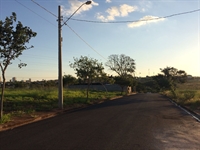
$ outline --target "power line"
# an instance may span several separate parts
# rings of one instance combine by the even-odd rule
[[[68,25],[67,25],[72,32],[77,36],[88,46],[99,55],[106,60],[106,58],[104,57],[96,50],[89,44],[76,32]],[[17,2],[21,5],[29,10],[43,19],[52,24],[52,23],[47,20],[43,17],[32,10],[21,3],[16,0],[15,1]],[[49,12],[47,9],[41,6],[32,0],[30,1],[32,1],[41,7]],[[51,11],[50,13],[52,14]],[[54,13],[53,15],[55,16]],[[54,23],[53,25],[55,26]]]
[[[159,17],[148,19],[136,20],[120,21],[106,21],[108,22],[102,21],[86,20],[80,19],[70,18],[75,14],[72,14],[69,18],[68,16],[67,21],[65,21],[63,25],[67,23],[66,22],[70,19],[71,20],[82,22],[95,23],[126,23],[137,22],[148,21],[157,20],[165,18],[169,18],[171,17],[183,15],[196,12],[200,11],[200,9],[195,9],[197,10],[193,10],[179,13],[169,15],[161,17]],[[40,7],[49,13],[57,18],[58,18],[57,16],[42,6],[33,0],[30,0]]]
[[[50,11],[48,10],[44,7],[39,4],[33,0],[31,0],[31,1],[46,11],[55,17],[58,18],[57,16]]]
[[[70,20],[78,21],[82,22],[95,23],[108,23],[106,24],[111,23],[129,23],[134,22],[149,21],[156,20],[160,19],[173,17],[176,16],[183,15],[196,12],[200,11],[200,9],[197,9],[195,10],[184,12],[173,14],[161,17],[159,17],[148,19],[136,20],[122,21],[107,21],[109,22],[99,21],[89,20],[75,19],[71,18]]]
[[[75,34],[88,46],[100,56],[104,59],[107,60],[104,56],[103,56],[89,44],[76,32],[67,24],[66,24],[71,31]]]
[[[56,26],[57,28],[57,26],[46,19],[32,10],[18,1],[16,0],[15,0],[16,2],[24,7],[38,16],[48,22],[54,26]]]

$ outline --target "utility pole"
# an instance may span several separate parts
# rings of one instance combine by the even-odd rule
[[[63,109],[63,84],[62,69],[62,44],[61,29],[62,31],[61,27],[62,29],[61,22],[62,21],[61,14],[61,8],[62,7],[58,6],[58,84],[59,88],[58,95],[59,100],[57,101],[59,101],[58,104],[60,109]]]
[[[63,84],[62,69],[62,38],[61,34],[62,26],[65,25],[68,20],[85,4],[88,5],[92,3],[92,1],[88,1],[79,6],[77,10],[62,24],[61,23],[62,19],[61,12],[61,8],[62,7],[58,6],[58,105],[60,109],[63,109]]]

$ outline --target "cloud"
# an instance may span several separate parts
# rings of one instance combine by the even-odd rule
[[[111,21],[115,20],[115,17],[123,17],[128,16],[128,14],[132,12],[137,10],[138,9],[137,6],[131,6],[126,4],[122,4],[124,5],[119,5],[121,6],[117,7],[114,6],[106,10],[106,14],[107,12],[108,14],[109,15],[105,16],[100,13],[97,13],[97,18],[102,21]]]
[[[146,0],[142,0],[140,1],[139,2],[139,9],[141,12],[145,12],[149,10],[152,6],[152,2]]]
[[[128,24],[129,29],[130,28],[133,28],[143,26],[147,24],[154,23],[162,21],[166,20],[164,19],[166,18],[161,18],[154,16],[145,16],[142,18],[137,22],[133,22]]]
[[[106,3],[111,3],[111,0],[106,0]]]
[[[69,1],[70,8],[66,9],[65,6],[62,5],[61,9],[62,13],[62,15],[67,16],[68,16],[74,13],[84,2],[77,0],[69,0],[68,3]],[[98,6],[99,4],[93,1],[92,2],[90,5],[84,5],[77,11],[75,15],[81,14],[82,12],[90,10],[93,6]]]

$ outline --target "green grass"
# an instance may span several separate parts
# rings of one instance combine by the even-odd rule
[[[181,105],[188,107],[193,110],[200,110],[200,81],[196,80],[192,80],[188,81],[189,82],[183,84],[179,84],[177,88],[175,94],[176,92],[176,97],[174,97],[174,95],[169,91],[165,91],[164,94],[171,98]]]
[[[4,115],[3,116],[0,120],[0,124],[3,124],[10,121],[11,119],[11,115],[12,114],[8,113]]]
[[[37,89],[7,89],[5,90],[4,101],[4,112],[8,113],[12,112],[31,113],[37,111],[50,111],[50,110],[58,108],[58,89],[56,88],[41,88]],[[84,90],[72,90],[64,89],[63,94],[63,105],[64,107],[75,104],[91,104],[99,100],[112,98],[113,97],[121,95],[121,92],[114,92],[94,91],[89,91],[89,97],[87,100],[86,95],[86,91]]]

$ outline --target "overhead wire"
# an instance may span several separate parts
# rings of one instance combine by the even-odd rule
[[[76,13],[74,13],[67,19],[68,20],[64,22],[63,25],[67,25],[72,32],[78,37],[88,46],[99,55],[106,60],[105,57],[104,57],[96,50],[89,44],[87,43],[89,42],[87,42],[76,32],[68,25],[66,23],[70,18],[71,20],[71,17]],[[30,0],[33,2],[43,9],[48,12],[52,15],[58,18],[57,16],[42,6],[33,0]]]
[[[152,18],[148,19],[135,20],[121,21],[98,21],[90,20],[86,20],[71,18],[70,20],[78,21],[82,22],[95,23],[103,23],[101,24],[106,23],[106,24],[111,23],[127,23],[136,22],[149,21],[161,19],[166,18],[168,18],[181,15],[192,13],[200,11],[200,9],[195,9],[197,10],[193,10],[185,12],[178,13],[165,16],[161,17]]]
[[[94,51],[100,56],[104,59],[107,60],[104,56],[103,56],[96,50],[87,42],[74,30],[67,24],[66,24],[69,29],[78,37],[80,38],[78,39],[80,39],[89,47]]]
[[[67,19],[64,23],[63,25],[67,23],[66,22],[70,19],[71,20],[83,22],[94,23],[127,23],[136,22],[149,21],[161,19],[166,18],[168,18],[181,15],[192,13],[200,11],[200,9],[196,9],[196,10],[187,11],[185,12],[177,13],[161,17],[152,18],[146,19],[136,20],[120,21],[98,21],[90,20],[76,19],[71,17],[75,14],[75,12],[69,17],[67,17]],[[30,0],[40,7],[55,17],[58,18],[57,16],[50,11],[46,9],[46,8],[42,6],[38,3],[33,0]]]
[[[182,15],[190,13],[194,13],[195,12],[200,11],[200,9],[197,9],[195,10],[184,12],[174,14],[162,17],[159,17],[147,19],[138,20],[126,21],[115,21],[109,22],[97,21],[87,20],[75,19],[71,17],[75,14],[73,13],[69,18],[68,16],[67,21],[64,22],[63,25],[67,25],[69,29],[87,45],[94,51],[99,55],[106,60],[105,57],[104,57],[87,42],[76,32],[67,24],[66,23],[69,19],[72,20],[85,22],[94,23],[127,23],[134,22],[149,21],[156,20],[160,19],[173,17],[175,16]],[[46,11],[55,17],[58,18],[57,16],[48,10],[46,8],[42,6],[38,3],[33,0],[30,0]]]
[[[64,24],[67,25],[70,30],[78,37],[80,38],[78,39],[80,39],[88,46],[99,55],[104,59],[106,60],[106,58],[104,57],[96,50],[87,42],[74,30],[69,26],[70,25]],[[47,21],[52,24],[52,23],[47,20],[43,17],[32,10],[21,3],[16,0],[15,1],[17,2],[21,5],[28,9],[29,10],[43,19]],[[49,12],[51,11],[48,11],[48,10],[37,3],[36,4],[40,6],[42,7],[40,8],[43,8]],[[35,3],[33,0],[32,1]],[[55,26],[54,23],[53,25]],[[53,16],[55,16],[54,14]]]
[[[107,23],[124,23],[139,22],[146,21],[144,22],[149,21],[156,20],[166,18],[168,18],[181,15],[192,13],[200,11],[200,9],[195,9],[197,10],[194,10],[178,13],[165,16],[161,17],[152,18],[148,19],[133,20],[123,21],[102,21],[86,20],[72,18],[68,18],[67,21],[70,19],[71,20],[83,22],[94,23],[102,23],[100,24]],[[63,25],[64,25],[64,24],[68,26],[68,28],[88,46],[99,55],[106,60],[108,60],[103,56],[97,51],[89,44],[76,32],[67,24],[65,24],[66,20]],[[46,19],[32,10],[27,7],[21,3],[16,0],[14,0],[32,12],[45,20],[55,26],[54,24],[50,22]],[[30,0],[34,3],[52,15],[57,18],[58,18],[57,16],[48,10],[44,7],[39,4],[33,0]]]
[[[19,2],[20,1],[15,0],[16,2],[24,7],[33,13],[40,17],[54,26],[57,26],[51,22],[40,15],[26,6]]]
[[[42,6],[38,3],[33,0],[31,0],[31,1],[46,11],[55,17],[58,18],[58,16],[53,13],[45,8],[45,7]]]

